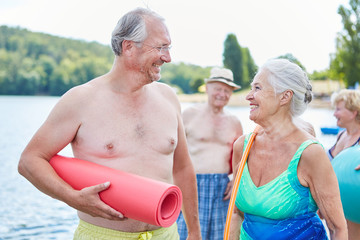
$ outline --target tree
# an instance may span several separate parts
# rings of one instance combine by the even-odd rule
[[[204,85],[204,79],[200,78],[195,78],[197,79],[192,79],[190,82],[190,86],[193,92],[199,92],[199,88],[203,85]]]
[[[285,59],[286,59],[296,64],[305,71],[306,71],[306,68],[302,65],[300,61],[290,53],[287,53],[287,54],[279,56],[278,58]]]
[[[236,36],[233,34],[229,34],[226,39],[224,43],[223,63],[225,68],[232,70],[234,78],[234,82],[242,87],[244,82],[243,76],[244,74],[243,67],[243,57],[241,47],[238,42]]]
[[[360,82],[360,0],[349,0],[349,9],[342,5],[338,9],[338,14],[342,17],[342,21],[344,28],[341,32],[338,33],[336,48],[336,52],[331,58],[330,67],[331,71],[330,71],[332,78],[334,76],[343,78],[346,86],[349,87],[355,86],[356,82]]]
[[[234,82],[239,85],[243,87],[249,86],[251,80],[254,76],[257,70],[257,66],[256,66],[248,48],[242,48],[239,44],[235,35],[233,34],[229,34],[226,39],[224,43],[223,63],[225,68],[232,70],[234,77]]]
[[[204,68],[195,65],[187,64],[181,62],[177,64],[171,64],[171,63],[163,65],[162,69],[161,78],[161,82],[164,82],[172,86],[176,86],[180,88],[182,92],[186,94],[195,93],[199,91],[198,86],[204,83],[204,79],[208,77],[210,73],[210,67]]]
[[[40,94],[61,95],[73,86],[84,83],[94,78],[107,72],[111,67],[114,56],[109,46],[105,46],[95,42],[88,42],[77,40],[61,38],[42,33],[37,33],[29,31],[25,29],[0,26],[0,94],[17,95],[29,95]]]
[[[242,87],[246,87],[249,86],[251,81],[255,75],[258,69],[252,57],[248,48],[243,48],[242,51],[244,59],[244,86]]]

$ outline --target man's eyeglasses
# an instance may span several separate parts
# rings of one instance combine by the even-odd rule
[[[170,50],[172,46],[166,46],[156,47],[143,43],[142,44],[152,48],[153,49],[155,49],[159,51],[161,55],[163,55],[167,53],[169,53]]]

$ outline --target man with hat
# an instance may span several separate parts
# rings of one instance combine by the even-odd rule
[[[230,162],[233,143],[243,132],[242,126],[238,118],[227,111],[224,108],[228,103],[233,91],[240,88],[233,80],[233,75],[232,71],[228,69],[215,67],[211,71],[210,78],[205,79],[206,87],[206,91],[208,98],[207,102],[189,107],[183,113],[183,119],[189,151],[195,170],[197,178],[197,182],[199,205],[199,215],[202,239],[211,240],[218,240],[223,239],[223,234],[232,186],[232,181],[230,181],[228,176],[231,170]],[[178,229],[181,240],[186,239],[187,233],[187,228],[185,223],[183,214],[181,213],[178,219]]]

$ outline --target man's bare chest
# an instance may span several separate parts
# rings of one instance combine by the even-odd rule
[[[153,151],[157,153],[168,154],[174,151],[177,143],[177,131],[178,121],[174,111],[165,112],[160,109],[157,111],[134,109],[127,108],[114,110],[105,108],[91,113],[83,119],[73,142],[78,148],[89,149],[108,156],[121,156],[134,154],[138,151]]]

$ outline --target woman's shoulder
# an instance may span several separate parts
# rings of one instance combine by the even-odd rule
[[[319,161],[329,161],[328,157],[327,156],[326,151],[323,146],[317,139],[313,138],[309,138],[301,144],[302,148],[302,152],[301,157],[302,161],[308,162],[311,165],[316,162]],[[316,160],[316,161],[313,160],[317,159]]]
[[[239,148],[240,146],[241,150],[243,148],[246,136],[246,134],[243,134],[243,135],[239,137],[239,138],[235,140],[234,145],[233,143],[234,148]]]

